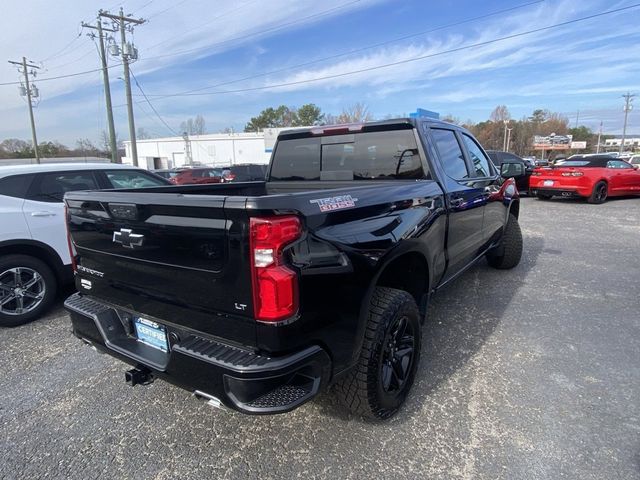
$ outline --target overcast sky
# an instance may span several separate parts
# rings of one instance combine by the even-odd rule
[[[102,79],[100,71],[54,80],[45,79],[99,68],[96,46],[79,27],[81,21],[94,22],[99,7],[115,13],[121,5],[126,12],[149,21],[135,28],[134,41],[141,57],[131,68],[162,122],[133,82],[136,124],[157,136],[171,136],[184,119],[203,114],[209,133],[231,127],[241,131],[247,121],[268,106],[316,103],[325,112],[338,114],[344,106],[364,101],[375,116],[405,115],[420,107],[475,121],[485,120],[496,105],[505,104],[517,119],[539,108],[560,112],[596,130],[602,119],[605,133],[621,133],[623,117],[623,92],[640,93],[640,7],[521,36],[513,35],[635,4],[633,0],[621,1],[523,0],[519,2],[460,0],[433,2],[421,0],[268,0],[132,0],[102,4],[92,0],[2,0],[0,59],[20,60],[23,55],[43,66],[35,80],[42,97],[35,112],[39,141],[54,140],[73,146],[79,137],[97,141],[106,124]],[[0,139],[12,137],[31,139],[27,109],[16,85],[0,85]],[[112,57],[110,71],[116,126],[120,138],[128,139],[122,69]],[[0,63],[0,83],[16,82],[21,78],[12,64]],[[640,135],[640,107],[630,113],[628,132]]]

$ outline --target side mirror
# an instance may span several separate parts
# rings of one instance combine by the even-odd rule
[[[512,163],[506,162],[501,165],[500,173],[503,178],[519,178],[525,176],[525,168],[523,164],[519,163]]]

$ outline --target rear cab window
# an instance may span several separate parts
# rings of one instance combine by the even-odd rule
[[[317,181],[411,179],[422,179],[427,178],[419,152],[414,129],[402,129],[371,132],[367,132],[285,139],[279,141],[274,152],[270,176],[271,181],[296,180]]]

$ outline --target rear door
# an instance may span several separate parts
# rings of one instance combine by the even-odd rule
[[[12,175],[0,179],[0,242],[7,240],[26,239],[32,238],[26,220],[23,209],[27,192],[34,176],[33,174],[25,174],[23,175]]]
[[[99,188],[99,184],[93,172],[85,170],[78,171],[66,171],[39,173],[35,177],[29,189],[23,205],[23,212],[33,240],[39,241],[52,247],[58,254],[65,265],[71,264],[68,248],[64,214],[64,208],[63,197],[66,192],[81,190],[94,190]]]
[[[507,212],[507,208],[501,196],[497,195],[501,186],[501,178],[495,168],[492,168],[491,163],[478,143],[471,136],[459,131],[459,135],[465,148],[468,159],[472,167],[472,174],[475,178],[474,187],[478,189],[482,189],[481,197],[484,204],[482,235],[484,246],[499,239],[502,233],[503,227]],[[508,157],[504,157],[506,162],[510,160]],[[522,163],[521,159],[518,163]]]
[[[447,242],[448,266],[444,279],[450,278],[471,262],[480,253],[483,243],[483,235],[482,231],[485,200],[485,182],[478,182],[474,172],[467,161],[456,131],[442,127],[430,127],[429,132],[438,154],[438,160],[444,172],[443,179],[445,194],[449,208],[449,222]]]

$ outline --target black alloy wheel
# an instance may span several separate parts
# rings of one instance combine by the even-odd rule
[[[388,331],[385,340],[385,345],[380,366],[380,380],[382,389],[387,393],[394,393],[402,390],[412,370],[414,358],[415,340],[415,333],[412,326],[407,316],[397,318]]]

